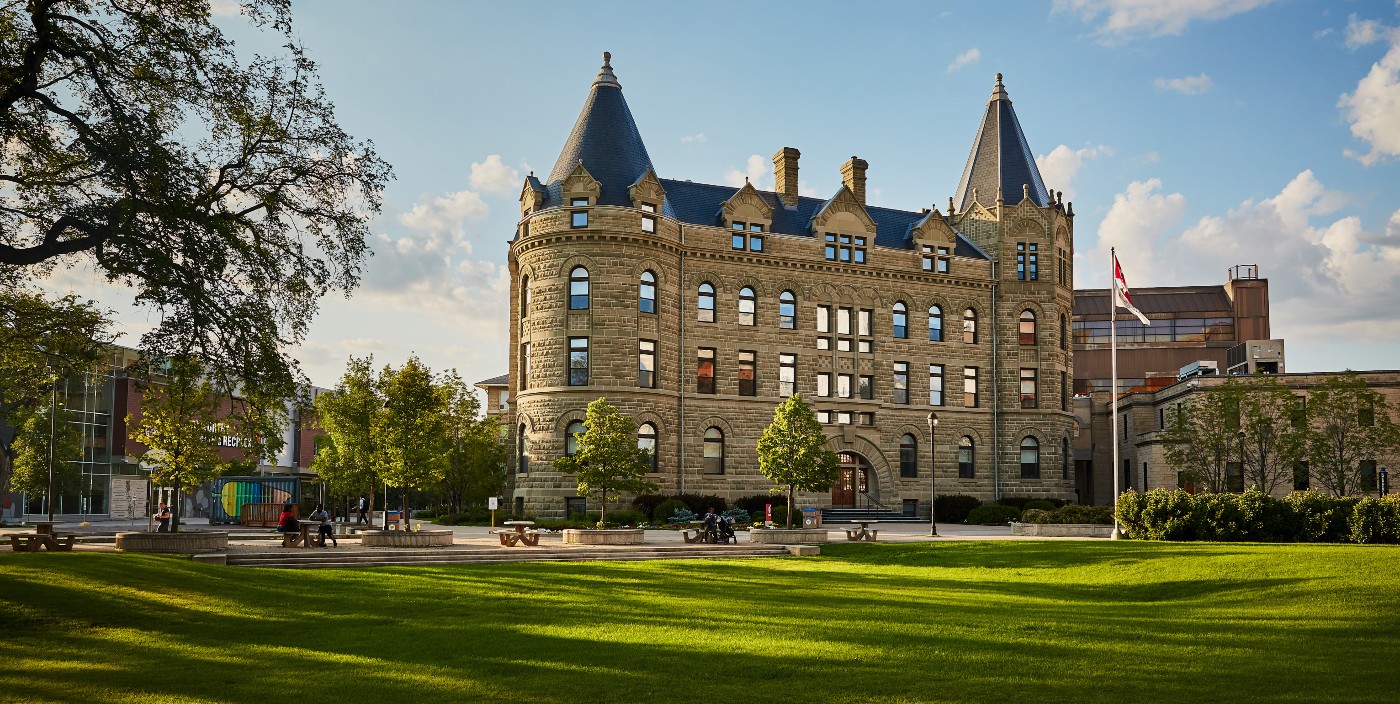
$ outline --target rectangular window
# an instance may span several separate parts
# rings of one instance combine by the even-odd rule
[[[648,213],[657,213],[655,204],[645,203],[641,203],[641,211]]]
[[[643,216],[641,220],[641,228],[644,233],[655,233],[656,229],[656,218],[652,216]]]
[[[964,406],[971,408],[978,406],[978,369],[975,367],[965,367],[964,372]]]
[[[852,416],[849,411],[839,411],[836,415],[836,423],[839,424],[846,425],[851,424]]]
[[[744,234],[740,233],[736,233],[732,235],[732,249],[737,250],[742,250],[746,248],[746,238]],[[740,223],[736,223],[736,229],[743,225]]]
[[[588,223],[588,213],[585,211],[573,211],[571,214],[571,226],[574,228],[580,228],[587,227]]]
[[[851,319],[852,309],[848,308],[839,308],[837,311],[837,321],[836,332],[840,335],[847,335],[851,334]]]
[[[716,394],[715,380],[716,374],[716,350],[712,348],[699,348],[697,368],[697,392],[705,394]]]
[[[950,272],[950,248],[941,246],[936,248],[938,253],[936,269],[937,273],[946,274]]]
[[[873,310],[867,309],[860,309],[858,317],[858,335],[867,337],[873,335]]]
[[[934,248],[930,245],[923,245],[921,249],[922,255],[922,267],[923,271],[930,272],[934,271],[935,259],[933,255]]]
[[[1064,249],[1057,249],[1057,270],[1058,284],[1062,286],[1069,286],[1068,281],[1068,271],[1066,254]]]
[[[873,353],[873,341],[866,339],[860,339],[858,342],[858,352],[863,353]]]
[[[943,399],[944,369],[943,365],[931,364],[929,367],[929,404],[933,406],[943,406]]]
[[[830,397],[830,391],[831,373],[819,373],[816,378],[817,382],[817,396],[822,397]]]
[[[893,402],[897,404],[908,404],[908,362],[897,361],[893,363]]]
[[[874,396],[873,385],[873,376],[867,375],[861,375],[859,378],[859,398],[867,400],[873,400]]]
[[[841,374],[837,376],[837,395],[841,398],[851,398],[852,390],[852,375],[848,374]]]
[[[759,252],[763,252],[763,236],[754,234],[756,235],[750,235],[749,240],[749,247],[750,251]],[[761,226],[757,225],[753,227],[759,227],[761,230]]]
[[[816,416],[819,423],[824,424],[830,424],[830,411],[821,410],[816,412]]]
[[[860,425],[875,426],[875,412],[864,412],[860,414]]]
[[[764,231],[764,226],[760,223],[752,223],[748,225],[751,232],[758,232],[760,233]]]
[[[585,207],[589,205],[589,199],[585,197],[586,198],[575,198],[571,199],[570,204],[571,207]]]
[[[827,337],[818,337],[817,340],[817,350],[829,350],[831,347],[831,338]]]
[[[1038,244],[1020,242],[1016,244],[1017,279],[1034,281],[1038,279]]]
[[[824,252],[826,260],[833,261],[837,259],[837,248],[835,244],[836,240],[836,236],[832,234],[828,233],[825,236],[825,241],[826,243]]]
[[[866,238],[862,237],[856,237],[854,240],[854,259],[855,263],[866,263],[866,250],[865,246]]]
[[[655,374],[656,366],[656,341],[642,340],[639,343],[639,388],[655,388],[656,378]]]
[[[522,389],[528,389],[530,380],[530,342],[520,344],[520,358],[519,362],[520,374],[520,378],[518,388]]]
[[[839,251],[839,261],[846,262],[851,261],[851,247],[848,245],[851,241],[851,237],[846,235],[840,235],[839,240],[842,244]]]
[[[1037,408],[1037,370],[1033,368],[1022,368],[1020,371],[1020,404],[1023,409]]]
[[[738,351],[738,370],[739,394],[743,396],[756,396],[756,351]]]
[[[1359,464],[1360,475],[1359,473],[1360,489],[1364,492],[1375,492],[1378,486],[1377,463],[1375,460],[1362,460]]]
[[[1070,397],[1069,390],[1067,373],[1063,371],[1059,372],[1060,380],[1060,398],[1062,411],[1068,411],[1069,397]]]
[[[570,337],[569,342],[569,386],[584,386],[589,384],[589,337]]]
[[[821,333],[825,333],[830,332],[830,306],[819,305],[816,309],[816,330]]]
[[[780,367],[779,394],[782,397],[791,397],[795,392],[796,366],[796,355],[790,354],[779,354]]]
[[[1310,474],[1308,461],[1300,461],[1294,463],[1293,472],[1293,487],[1295,491],[1305,491],[1309,489],[1310,485]]]
[[[837,338],[837,350],[842,351],[849,352],[851,349],[851,340],[848,338]]]

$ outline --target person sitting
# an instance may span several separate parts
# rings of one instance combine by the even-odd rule
[[[709,506],[702,519],[704,527],[705,542],[714,543],[718,543],[718,527],[719,517],[714,508]]]
[[[287,504],[283,509],[278,520],[277,531],[288,535],[298,533],[300,528],[299,522],[296,518],[292,509],[292,504]]]
[[[334,536],[332,531],[331,518],[328,512],[323,508],[322,504],[317,504],[313,513],[309,516],[309,520],[319,522],[318,529],[318,541],[321,547],[326,548],[325,543],[329,537],[333,545],[338,546],[338,542]]]

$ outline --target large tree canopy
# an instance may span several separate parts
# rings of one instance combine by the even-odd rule
[[[89,261],[111,281],[134,287],[136,303],[159,311],[160,325],[141,340],[153,359],[193,353],[226,389],[242,380],[289,393],[298,371],[283,349],[303,339],[319,298],[333,289],[349,292],[358,282],[370,217],[380,209],[382,188],[393,173],[366,142],[358,142],[337,125],[332,105],[318,83],[315,65],[292,39],[289,0],[244,0],[244,14],[257,26],[286,38],[280,55],[242,57],[211,19],[209,0],[33,0],[0,5],[0,268],[19,267],[32,281],[57,266]]]

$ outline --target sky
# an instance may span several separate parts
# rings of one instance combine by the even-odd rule
[[[831,3],[826,2],[582,3],[367,2],[318,0],[294,3],[294,32],[318,65],[341,125],[395,167],[361,286],[348,297],[328,297],[296,356],[315,385],[334,387],[350,354],[400,366],[412,353],[436,371],[455,367],[469,383],[503,374],[508,363],[508,243],[519,215],[518,196],[526,174],[548,175],[607,52],[660,177],[773,188],[771,155],[785,145],[801,149],[803,194],[826,197],[840,188],[840,164],[854,154],[869,162],[868,199],[876,205],[912,210],[947,206],[999,71],[1047,185],[1075,205],[1075,287],[1106,288],[1110,247],[1115,247],[1131,287],[1224,284],[1231,266],[1252,263],[1270,283],[1273,337],[1285,339],[1288,371],[1400,368],[1400,1],[1312,2],[1305,0],[1055,0],[1051,2]],[[113,309],[129,344],[152,324],[149,312],[131,308],[131,291],[106,285],[90,271],[75,267],[55,273],[50,288],[75,291]],[[276,38],[251,31],[231,0],[214,0],[218,21],[243,51],[270,51]]]

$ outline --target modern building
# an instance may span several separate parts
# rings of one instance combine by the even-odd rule
[[[521,218],[509,251],[511,360],[506,405],[515,448],[510,490],[515,511],[549,517],[584,509],[574,478],[552,470],[551,461],[570,451],[589,401],[604,396],[639,425],[639,445],[653,450],[654,480],[667,493],[709,493],[731,497],[767,492],[773,485],[759,473],[755,445],[781,400],[796,393],[812,404],[842,462],[841,479],[829,494],[803,496],[805,505],[875,505],[927,516],[933,477],[939,494],[1075,498],[1069,448],[1076,421],[1070,410],[1073,208],[1045,187],[999,74],[956,191],[946,209],[877,207],[867,202],[867,161],[854,157],[831,172],[830,198],[799,196],[799,150],[787,146],[776,151],[774,191],[665,178],[652,162],[606,54],[577,120],[549,176],[527,178],[521,193]]]

